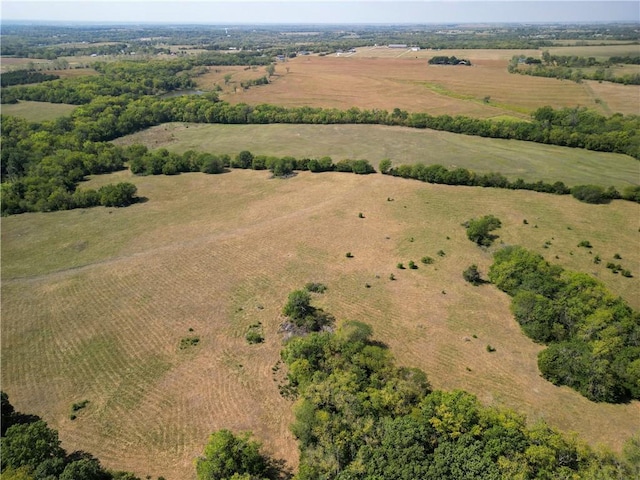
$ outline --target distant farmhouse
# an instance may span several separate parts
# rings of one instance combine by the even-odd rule
[[[404,49],[408,48],[408,45],[406,44],[390,44],[389,43],[388,48],[404,48]]]

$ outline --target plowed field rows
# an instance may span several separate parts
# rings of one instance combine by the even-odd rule
[[[273,368],[279,360],[281,309],[289,292],[313,280],[328,285],[325,295],[314,295],[314,303],[341,319],[361,320],[372,325],[376,338],[388,344],[400,364],[424,368],[435,388],[466,388],[485,403],[512,407],[534,421],[541,418],[594,444],[602,443],[615,450],[640,427],[640,404],[610,405],[591,403],[570,389],[555,387],[540,377],[535,358],[540,348],[521,333],[509,311],[509,298],[489,284],[474,288],[462,280],[461,270],[476,262],[485,276],[492,256],[467,240],[461,222],[491,212],[503,221],[499,243],[524,245],[569,268],[594,273],[637,308],[640,267],[638,236],[640,206],[619,200],[603,206],[584,205],[571,198],[525,192],[429,185],[380,175],[322,174],[303,173],[286,180],[270,179],[268,172],[236,171],[221,175],[185,174],[173,177],[130,177],[128,172],[94,178],[89,186],[125,179],[134,182],[147,201],[122,209],[95,208],[91,210],[19,215],[2,219],[2,385],[18,410],[38,414],[59,431],[65,449],[82,449],[98,456],[107,467],[174,479],[194,478],[193,460],[202,452],[208,435],[216,429],[251,430],[273,456],[296,466],[297,446],[289,430],[292,402],[281,397]],[[576,245],[588,238],[604,260],[619,252],[635,278],[615,276]],[[251,346],[243,339],[248,326],[261,321],[265,343]],[[89,403],[72,422],[69,418],[72,403],[87,399]],[[199,345],[179,349],[181,338],[199,336]],[[412,260],[419,264],[418,270],[398,270],[395,264]],[[427,254],[436,260],[427,267],[418,261]],[[488,343],[497,349],[493,354],[485,351]]]
[[[640,86],[634,85],[622,85],[620,90],[598,89],[596,97],[588,85],[555,79],[507,73],[507,64],[512,55],[521,54],[539,57],[542,53],[534,51],[456,50],[406,52],[393,49],[359,49],[356,54],[317,56],[301,56],[276,65],[276,74],[269,85],[244,90],[223,86],[222,98],[232,103],[246,103],[252,105],[266,103],[287,106],[308,106],[343,109],[351,108],[392,110],[398,108],[413,112],[425,112],[435,115],[445,114],[488,118],[506,115],[527,118],[531,112],[542,106],[563,107],[588,107],[607,115],[611,114],[608,105],[617,113],[638,114]],[[472,66],[427,65],[428,59],[435,55],[455,56],[471,60]],[[199,78],[199,84],[204,88],[211,88],[214,82],[222,86],[219,73]],[[621,95],[626,101],[618,101]]]

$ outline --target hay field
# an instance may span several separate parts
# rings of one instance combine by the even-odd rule
[[[540,180],[548,182],[564,181],[569,186],[583,184],[613,185],[620,189],[631,184],[640,184],[640,165],[637,160],[625,155],[589,151],[513,140],[491,139],[429,130],[373,125],[225,125],[169,123],[118,139],[114,143],[122,145],[141,143],[152,149],[164,148],[181,153],[191,149],[219,154],[225,153],[233,155],[244,149],[254,154],[282,156],[291,155],[297,158],[331,156],[334,160],[364,158],[376,166],[382,158],[391,158],[396,165],[422,162],[426,164],[441,164],[448,168],[464,167],[479,173],[498,171],[513,181],[519,178],[533,182]]]
[[[582,45],[558,47],[553,47],[543,50],[548,50],[552,55],[565,56],[595,57],[598,60],[606,60],[610,57],[615,56],[638,56],[640,53],[640,45],[636,44],[615,44],[613,45]]]
[[[0,113],[7,115],[11,115],[21,117],[31,122],[39,122],[53,120],[59,117],[69,115],[77,108],[77,105],[61,104],[56,104],[45,102],[20,101],[15,104],[3,104],[0,109]]]
[[[467,241],[462,221],[492,212],[505,224],[497,233],[504,244],[522,244],[567,267],[595,274],[638,309],[640,252],[637,248],[640,206],[620,201],[594,207],[572,199],[528,192],[430,185],[380,175],[322,174],[302,173],[287,180],[269,179],[269,172],[235,171],[223,175],[185,174],[173,177],[132,177],[128,170],[90,180],[93,187],[119,180],[133,181],[147,201],[124,209],[102,208],[2,217],[2,385],[18,410],[39,414],[59,431],[65,449],[81,448],[100,457],[106,466],[175,479],[194,478],[193,459],[201,453],[209,433],[217,429],[252,430],[273,455],[296,467],[296,444],[289,431],[292,404],[279,395],[272,368],[278,360],[280,312],[288,292],[311,280],[325,283],[329,290],[314,301],[340,319],[360,320],[372,324],[376,338],[388,344],[399,363],[424,368],[435,388],[464,388],[478,395],[484,403],[508,406],[528,415],[531,422],[541,418],[564,430],[577,432],[584,440],[619,450],[623,442],[640,428],[640,403],[613,405],[591,403],[570,389],[555,387],[540,377],[535,360],[540,347],[522,335],[509,312],[509,298],[489,284],[474,288],[462,280],[461,270],[476,262],[485,276],[492,256]],[[636,277],[629,279],[612,274],[603,265],[617,252]],[[266,343],[250,346],[242,337],[248,325],[262,321]],[[424,254],[436,258],[435,264],[414,270],[396,270],[397,262],[419,261]],[[604,264],[593,265],[592,256],[575,245],[583,239],[590,240]],[[86,398],[90,403],[74,422],[69,419],[71,404]],[[180,338],[199,335],[200,345],[180,351]],[[498,350],[486,353],[487,343]]]
[[[232,103],[246,103],[250,104],[269,103],[286,106],[313,106],[346,109],[353,107],[392,110],[396,107],[411,111],[490,118],[505,115],[527,118],[530,113],[541,106],[549,105],[555,108],[585,106],[604,114],[611,114],[602,104],[610,104],[606,89],[596,98],[586,85],[556,79],[509,74],[506,69],[508,60],[515,51],[476,50],[441,50],[436,54],[470,58],[473,66],[436,66],[427,64],[427,59],[434,55],[434,51],[411,52],[398,58],[381,57],[379,53],[366,58],[367,51],[347,56],[303,56],[276,65],[276,74],[269,85],[243,91],[223,92],[222,98]],[[611,102],[618,112],[636,115],[640,107],[640,86],[622,86],[626,102]],[[484,101],[485,96],[490,98],[489,104]]]

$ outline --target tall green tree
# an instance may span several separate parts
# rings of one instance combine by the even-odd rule
[[[228,480],[248,477],[253,480],[267,479],[273,477],[269,461],[260,453],[261,443],[250,440],[250,433],[245,433],[237,436],[228,430],[220,430],[210,435],[209,440],[204,450],[204,455],[196,460],[197,480]]]

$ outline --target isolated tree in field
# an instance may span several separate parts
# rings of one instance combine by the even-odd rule
[[[463,271],[463,278],[468,282],[474,284],[472,285],[477,285],[481,283],[481,277],[477,265],[473,264]]]
[[[289,317],[293,320],[302,320],[307,316],[313,314],[314,308],[310,305],[311,297],[309,293],[305,290],[295,290],[288,295],[288,300],[283,309],[283,314]]]
[[[232,74],[229,73],[224,75],[224,82],[226,86],[230,81],[232,77]]]
[[[274,64],[270,64],[266,66],[265,69],[269,77],[273,76],[275,74],[275,70],[276,68]]]
[[[228,430],[221,430],[211,435],[204,451],[204,456],[197,459],[196,468],[198,480],[256,479],[263,479],[272,477],[269,461],[260,453],[261,443],[249,440],[250,434],[246,433],[236,436]]]
[[[492,215],[488,215],[477,219],[472,219],[466,222],[467,230],[467,235],[470,240],[481,246],[490,246],[497,236],[489,233],[492,231],[500,227],[501,227],[501,221],[496,217]]]

